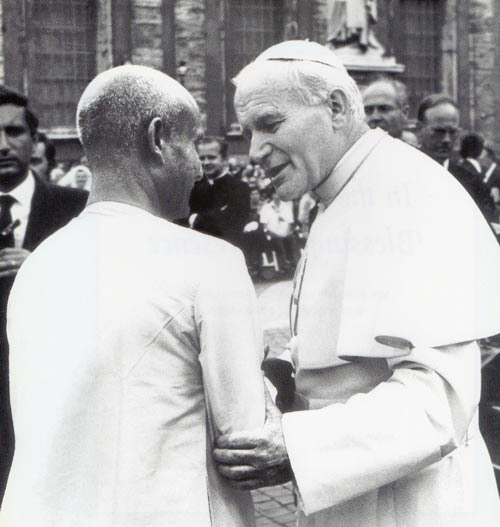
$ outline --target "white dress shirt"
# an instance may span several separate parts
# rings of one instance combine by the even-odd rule
[[[20,248],[23,246],[27,225],[31,208],[31,203],[35,189],[35,178],[30,170],[27,176],[14,190],[7,193],[0,192],[0,195],[10,195],[16,200],[11,207],[11,215],[13,221],[19,220],[20,224],[14,230],[15,247]]]

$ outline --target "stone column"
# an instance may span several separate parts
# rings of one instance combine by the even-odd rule
[[[112,38],[112,4],[111,0],[97,0],[97,23],[96,46],[96,73],[99,73],[113,67]]]
[[[469,0],[458,0],[456,5],[457,49],[457,99],[459,107],[461,111],[461,126],[465,129],[469,129],[471,124],[470,113],[471,113],[470,94],[470,63],[469,58],[470,48],[469,44],[470,24],[470,5]]]
[[[205,74],[206,82],[207,126],[208,133],[212,135],[223,135],[225,132],[226,120],[225,79],[223,30],[224,24],[224,2],[221,0],[205,0],[205,19],[206,41],[206,70]]]
[[[457,4],[457,0],[449,0],[446,2],[445,15],[445,21],[443,26],[442,47],[442,91],[457,100]]]
[[[162,5],[162,37],[163,59],[163,71],[175,78],[176,76],[176,44],[175,40],[176,36],[175,9],[176,0],[163,0]]]

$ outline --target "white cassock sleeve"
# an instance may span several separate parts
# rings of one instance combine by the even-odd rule
[[[263,377],[260,366],[263,356],[263,347],[262,334],[258,321],[255,291],[247,271],[241,252],[231,247],[224,247],[220,258],[214,266],[207,262],[200,284],[195,304],[195,315],[201,351],[200,357],[208,409],[212,432],[215,436],[232,432],[259,428],[263,426],[265,417],[265,403]]]
[[[333,404],[322,409],[290,413],[283,416],[283,430],[292,467],[306,514],[310,514],[363,494],[404,477],[438,461],[461,443],[477,408],[480,395],[480,354],[478,345],[473,342],[434,348],[414,348],[407,356],[388,360],[393,373],[389,380],[380,384],[369,393],[355,395],[343,404]]]

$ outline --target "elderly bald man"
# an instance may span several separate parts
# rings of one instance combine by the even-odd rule
[[[299,495],[301,526],[369,527],[492,526],[499,524],[498,498],[489,457],[478,429],[477,408],[480,391],[480,351],[476,340],[500,330],[500,257],[495,238],[471,198],[446,170],[429,158],[379,129],[368,130],[358,89],[334,54],[313,42],[286,42],[268,49],[236,76],[235,104],[240,123],[252,133],[250,154],[266,171],[282,199],[296,199],[311,190],[326,208],[314,223],[296,275],[290,313],[292,340],[290,344],[296,390],[291,413],[282,414],[269,404],[267,423],[261,431],[221,436],[215,454],[221,472],[238,488],[253,488],[293,478]]]
[[[202,171],[194,142],[200,115],[194,99],[179,83],[159,72],[139,66],[122,66],[98,75],[85,90],[78,105],[78,130],[95,180],[85,212],[33,252],[15,283],[9,307],[12,401],[16,439],[16,451],[0,520],[2,526],[44,527],[245,526],[254,525],[250,493],[232,490],[217,472],[209,455],[212,436],[263,426],[265,414],[264,391],[260,367],[262,344],[256,321],[254,291],[239,250],[221,241],[178,226],[169,221],[187,214],[190,190]]]

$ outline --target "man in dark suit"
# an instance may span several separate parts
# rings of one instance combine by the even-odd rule
[[[485,181],[485,172],[479,161],[484,149],[485,140],[480,134],[474,133],[469,133],[462,138],[460,150],[460,159],[459,163],[450,163],[450,172],[459,180],[472,196],[488,221],[498,223],[498,214],[489,187]]]
[[[420,125],[421,150],[446,168],[461,184],[465,188],[485,217],[490,222],[496,221],[496,210],[488,189],[477,172],[472,166],[468,167],[452,159],[452,154],[459,135],[459,112],[457,104],[453,99],[444,94],[431,94],[423,99],[419,107],[417,115]]]
[[[250,190],[247,184],[234,178],[224,166],[224,160],[226,156],[227,144],[218,138],[212,137],[205,137],[198,145],[198,152],[204,172],[204,176],[201,180],[196,182],[190,197],[190,213],[189,224],[194,229],[223,239],[239,247],[244,226],[248,223],[250,212]]]
[[[83,210],[87,197],[87,192],[48,185],[31,170],[29,165],[37,135],[38,120],[28,107],[28,100],[22,95],[0,85],[0,502],[2,498],[13,455],[14,441],[10,408],[8,366],[8,346],[6,332],[6,309],[9,293],[18,270],[30,253],[46,238]]]

